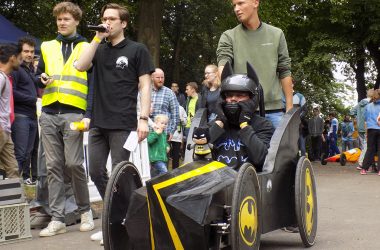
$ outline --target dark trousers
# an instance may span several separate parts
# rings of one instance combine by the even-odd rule
[[[38,156],[39,139],[39,133],[37,128],[37,131],[35,139],[33,148],[31,153],[30,160],[30,166],[33,180],[37,180],[37,172],[38,166],[37,168]]]
[[[171,145],[172,165],[172,169],[175,169],[179,167],[180,152],[181,146],[181,142],[171,141]]]
[[[311,150],[310,152],[311,154],[309,158],[312,160],[320,160],[321,154],[322,139],[320,135],[318,136],[311,136]]]
[[[364,157],[362,168],[368,170],[374,161],[374,157],[377,153],[378,159],[379,162],[380,160],[380,130],[378,129],[368,129],[367,132],[367,150]]]
[[[36,119],[32,119],[26,116],[16,114],[15,120],[12,125],[12,139],[14,143],[15,149],[15,156],[18,163],[19,172],[22,176],[24,180],[32,177],[36,177],[36,171],[31,175],[30,162],[31,152],[32,152],[37,131],[38,127],[38,123]]]
[[[113,168],[119,163],[123,161],[128,161],[130,156],[130,151],[123,148],[124,143],[125,143],[131,131],[121,130],[116,130],[97,128],[91,128],[89,132],[89,141],[88,145],[89,155],[89,168],[90,176],[103,200],[104,199],[107,183],[109,178],[107,172],[106,165],[109,153],[111,153],[112,167]]]

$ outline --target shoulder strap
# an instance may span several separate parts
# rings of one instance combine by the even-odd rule
[[[5,83],[1,90],[1,96],[3,94],[5,90],[7,77],[4,72],[0,71],[0,74],[4,77],[5,81]]]

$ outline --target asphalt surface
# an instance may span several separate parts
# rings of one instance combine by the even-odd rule
[[[314,246],[309,249],[336,249],[340,250],[355,249],[380,249],[379,230],[380,232],[380,177],[376,174],[369,174],[365,176],[360,175],[354,164],[349,164],[343,167],[335,163],[330,163],[325,166],[321,166],[318,162],[313,163],[317,184],[318,214],[318,228],[316,242]],[[100,220],[96,220],[96,229],[91,232],[79,232],[79,225],[69,226],[67,233],[59,235],[53,237],[43,238],[38,237],[39,230],[32,230],[32,234],[33,238],[31,240],[4,245],[0,245],[0,250],[41,250],[86,249],[93,250],[102,249],[98,242],[94,242],[90,240],[90,235],[100,229],[101,225]],[[287,233],[281,230],[279,230],[262,235],[261,240],[261,249],[300,249],[304,248],[299,233]]]

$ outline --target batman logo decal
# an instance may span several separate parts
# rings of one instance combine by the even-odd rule
[[[255,243],[257,231],[258,223],[257,208],[255,200],[252,196],[247,196],[241,203],[239,213],[239,229],[241,237],[245,243],[246,245],[251,246]]]

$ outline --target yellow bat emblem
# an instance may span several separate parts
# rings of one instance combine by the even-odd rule
[[[243,240],[248,246],[252,246],[255,242],[258,223],[257,210],[255,199],[251,196],[247,196],[242,202],[240,207],[239,216],[239,223],[240,233]]]

